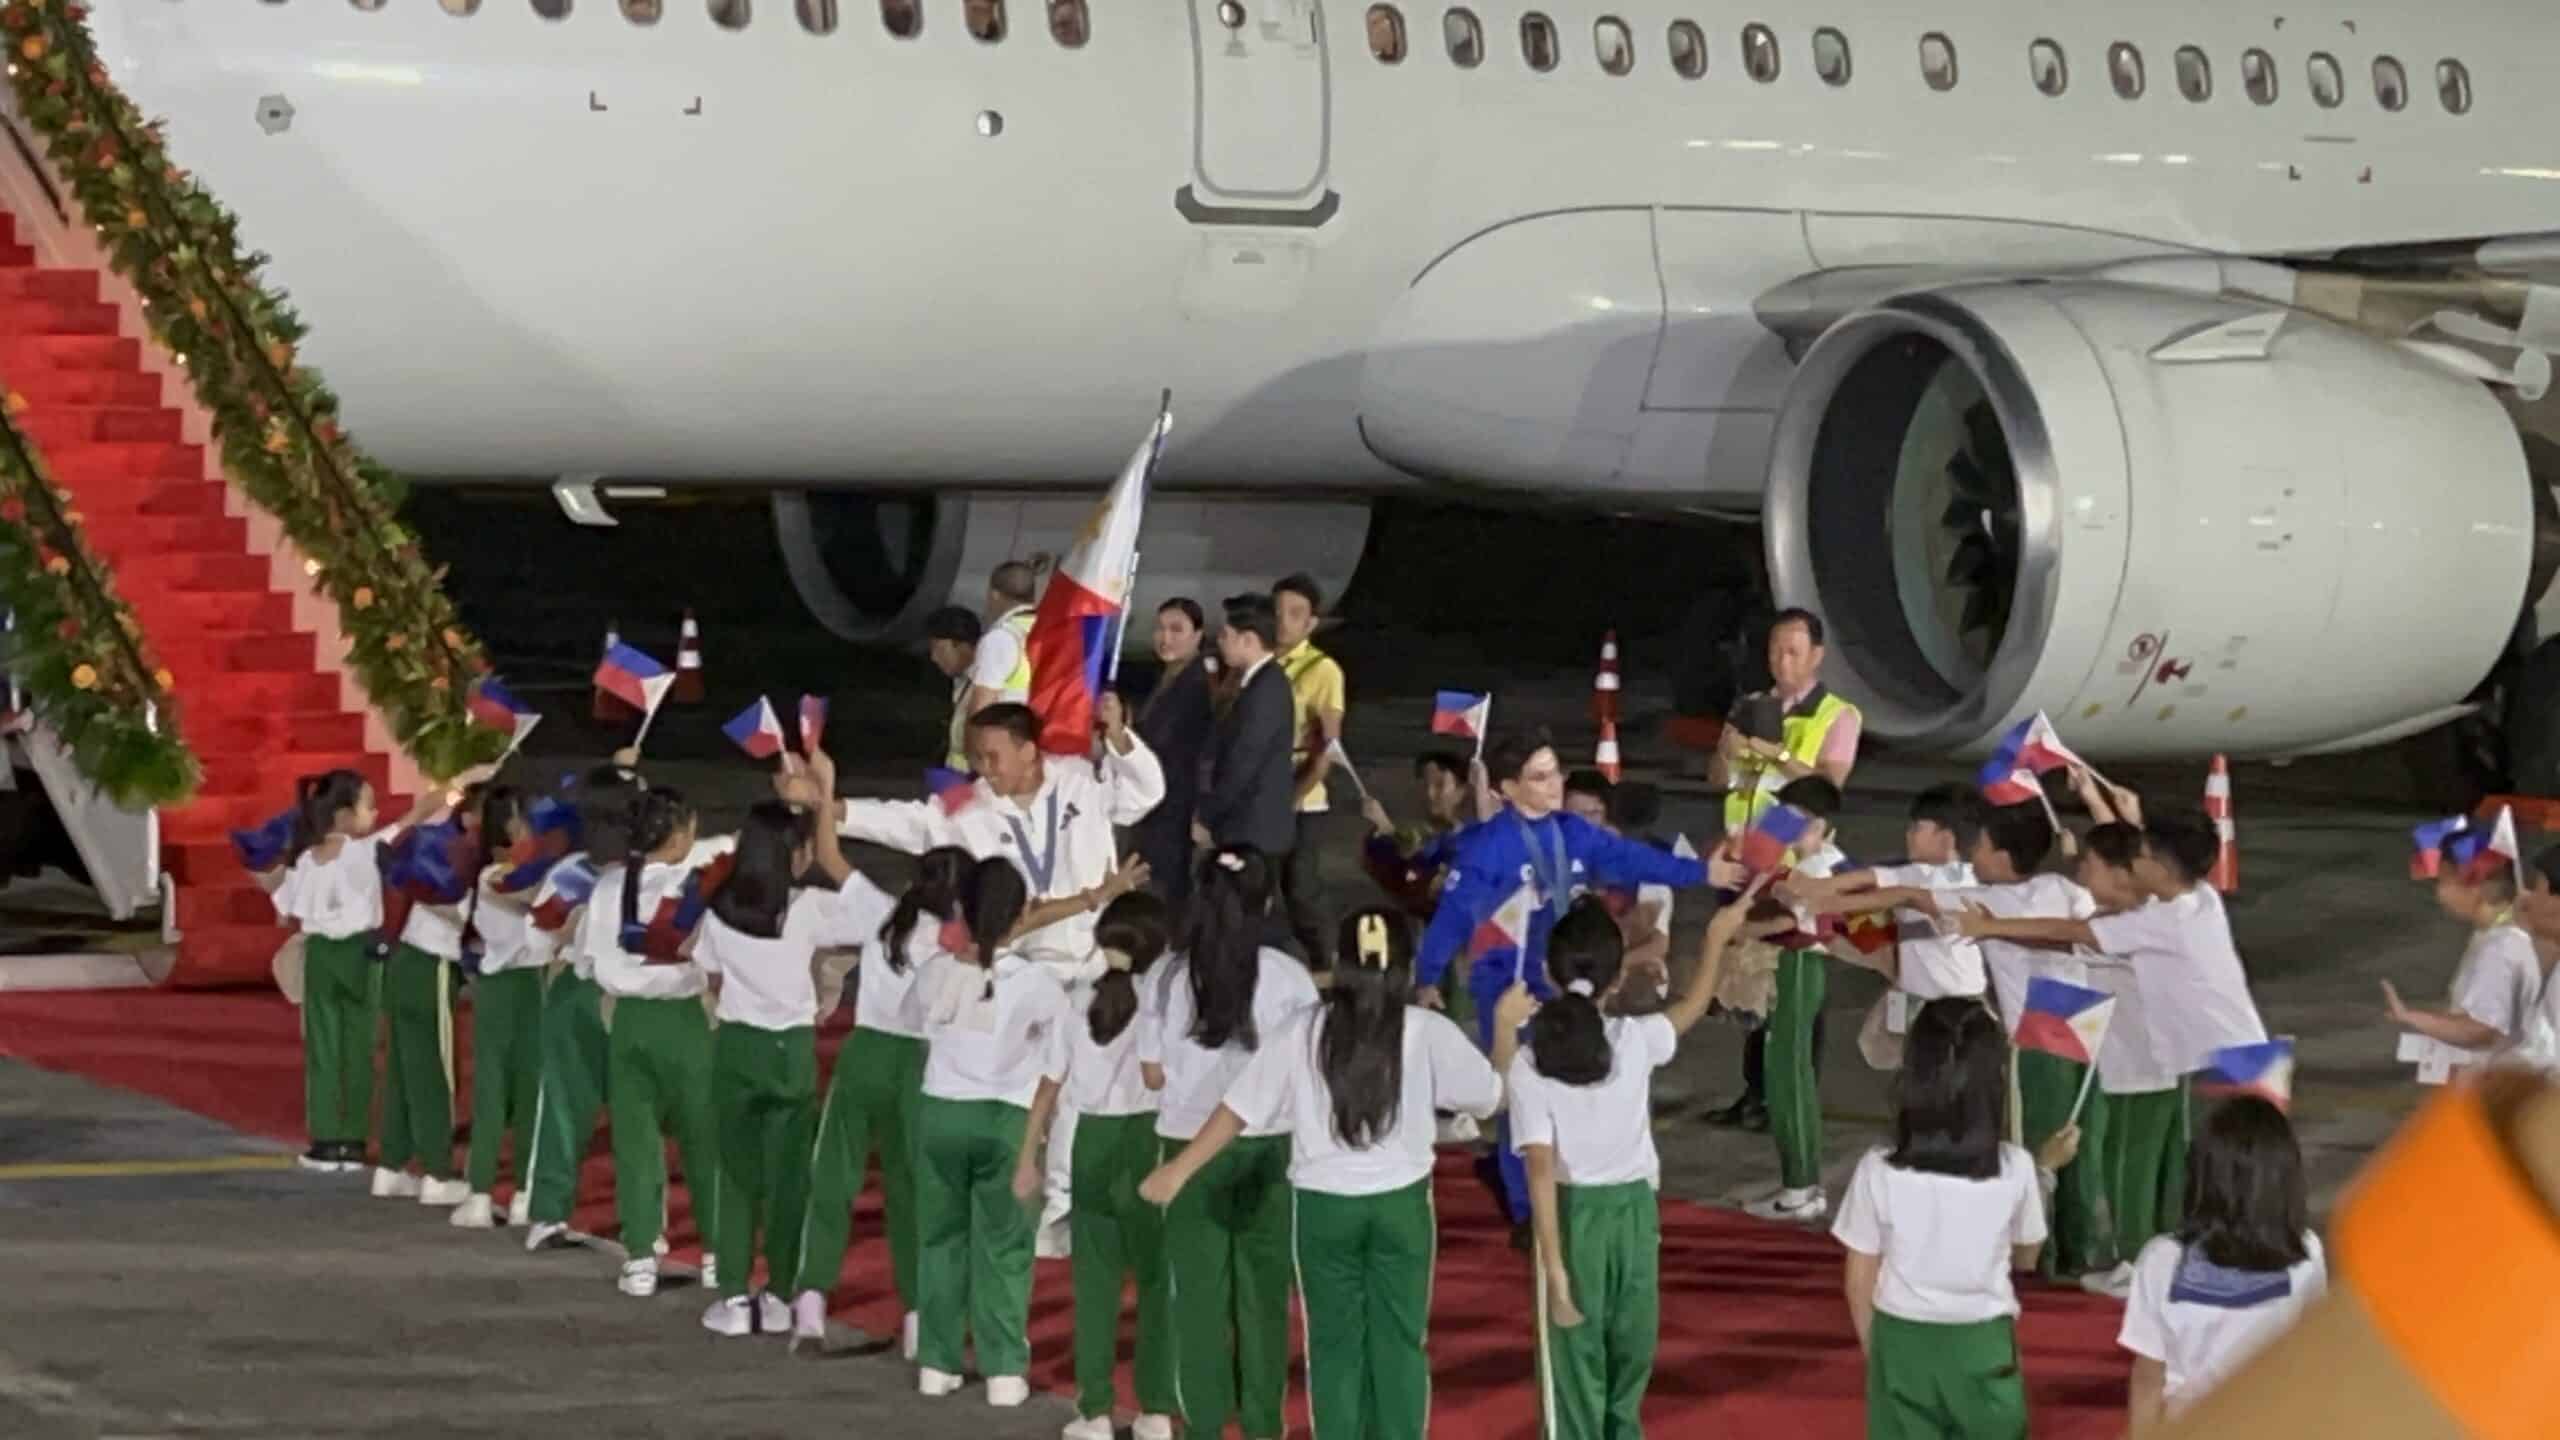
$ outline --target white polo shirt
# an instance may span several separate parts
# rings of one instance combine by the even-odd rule
[[[1559,1183],[1590,1187],[1640,1182],[1658,1187],[1660,1166],[1651,1123],[1650,1088],[1653,1072],[1674,1059],[1679,1034],[1666,1016],[1657,1013],[1638,1017],[1610,1017],[1603,1021],[1612,1063],[1608,1076],[1590,1085],[1571,1085],[1539,1073],[1532,1049],[1524,1044],[1516,1053],[1508,1072],[1513,1145],[1545,1145],[1554,1149]]]
[[[1196,1015],[1187,960],[1177,957],[1160,965],[1141,984],[1141,1006],[1136,1044],[1139,1061],[1162,1067],[1165,1083],[1160,1095],[1158,1133],[1168,1139],[1189,1140],[1206,1124],[1255,1053],[1232,1040],[1217,1049],[1204,1048],[1190,1035]],[[1294,1016],[1318,1001],[1319,994],[1305,966],[1284,952],[1267,947],[1259,950],[1257,984],[1250,1009],[1258,1046],[1270,1045]],[[1247,1126],[1247,1137],[1284,1133],[1285,1125]]]
[[[2533,1018],[2545,987],[2539,957],[2527,932],[2510,921],[2476,930],[2465,948],[2450,988],[2450,1008],[2507,1036],[2506,1043],[2490,1051],[2471,1053],[2468,1064],[2485,1064],[2531,1045]]]
[[[605,993],[624,998],[687,998],[702,995],[708,980],[692,962],[647,964],[644,957],[624,949],[621,943],[626,866],[618,863],[600,872],[595,888],[577,921],[582,973],[590,973]],[[699,840],[682,860],[673,863],[650,861],[643,865],[636,916],[646,926],[666,899],[678,894],[692,873],[735,848],[735,838],[731,835]]]
[[[1108,1043],[1094,1040],[1090,1012],[1076,1012],[1074,1002],[1079,992],[1070,992],[1071,1019],[1067,1026],[1068,1071],[1064,1082],[1066,1103],[1079,1115],[1122,1116],[1158,1113],[1160,1106],[1159,1094],[1146,1086],[1137,1052],[1139,1020],[1135,1014]],[[1142,990],[1148,976],[1136,979]]]
[[[2208,885],[2198,884],[2182,894],[2088,922],[2100,950],[2129,962],[2157,1065],[2180,1077],[2203,1069],[2214,1052],[2227,1047],[2264,1042],[2268,1037],[2253,1000],[2220,897]]]
[[[367,837],[347,839],[332,858],[323,862],[316,847],[296,859],[270,897],[280,919],[297,923],[306,936],[335,940],[352,939],[380,927],[383,917],[380,846],[400,833],[397,825]]]
[[[862,937],[855,1001],[855,1027],[882,1033],[922,1039],[926,1026],[923,988],[919,981],[940,949],[940,919],[922,912],[899,946],[904,968],[892,968],[889,946],[878,936],[879,924]]]
[[[876,933],[895,901],[857,872],[838,890],[805,887],[792,893],[777,937],[761,937],[733,928],[712,908],[703,915],[692,952],[693,963],[706,975],[722,978],[715,1009],[719,1020],[772,1032],[813,1026],[817,1023],[818,996],[814,963],[817,950],[851,946]]]
[[[1984,957],[1978,943],[1955,932],[1953,926],[1912,908],[1894,909],[1898,947],[1898,989],[1919,1000],[1981,996],[1987,988]],[[1877,868],[1871,872],[1878,887],[1938,891],[1973,887],[1977,882],[1971,865],[1956,861],[1948,864],[1910,864]]]
[[[534,968],[546,964],[552,951],[550,937],[535,929],[523,896],[501,893],[494,883],[511,868],[502,864],[483,868],[471,917],[471,928],[480,938],[482,949],[480,972],[485,975]]]
[[[2173,1416],[2207,1393],[2282,1333],[2326,1290],[2325,1252],[2317,1235],[2305,1232],[2306,1259],[2280,1272],[2225,1271],[2201,1261],[2181,1272],[2188,1259],[2187,1247],[2173,1236],[2156,1237],[2146,1244],[2135,1261],[2133,1285],[2118,1339],[2122,1348],[2164,1365],[2166,1407]]]
[[[2003,1143],[1998,1176],[1977,1180],[1893,1166],[1884,1147],[1872,1148],[1860,1162],[1845,1195],[1832,1234],[1848,1249],[1882,1258],[1874,1303],[1877,1311],[1911,1322],[1958,1325],[2016,1316],[2020,1311],[2011,1279],[2013,1248],[2045,1241],[2047,1227],[2033,1160],[2023,1148]]]
[[[1028,1108],[1043,1078],[1063,1082],[1067,1071],[1067,1028],[1076,1021],[1066,990],[1046,968],[1014,951],[999,952],[991,971],[946,953],[936,956],[922,982],[926,989],[928,1054],[922,1088],[927,1097],[951,1101],[996,1101]],[[980,1006],[992,977],[993,998]]]
[[[2059,874],[2038,874],[2017,882],[1934,889],[1933,902],[1944,916],[1953,916],[1962,907],[1976,907],[2002,919],[2043,918],[2089,919],[2097,913],[2093,897],[2075,881]],[[2014,1037],[2031,978],[2039,975],[2085,987],[2090,981],[2084,952],[2037,948],[2003,940],[1978,941],[1978,948],[2005,1027]]]
[[[1329,1010],[1321,1004],[1294,1017],[1280,1035],[1267,1038],[1222,1101],[1253,1129],[1286,1129],[1293,1139],[1289,1181],[1294,1188],[1346,1196],[1382,1195],[1424,1181],[1433,1167],[1437,1109],[1488,1119],[1501,1104],[1503,1082],[1457,1024],[1435,1011],[1408,1006],[1402,1022],[1399,1102],[1388,1127],[1364,1148],[1352,1148],[1335,1131],[1332,1093],[1322,1070],[1320,1046]]]

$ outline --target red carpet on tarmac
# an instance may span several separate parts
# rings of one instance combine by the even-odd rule
[[[1826,1236],[1669,1198],[1662,1203],[1662,1340],[1645,1416],[1649,1435],[1671,1438],[1781,1434],[1806,1440],[1862,1434],[1863,1366],[1840,1294],[1838,1249]],[[0,995],[0,1054],[156,1097],[250,1133],[298,1143],[303,1139],[298,1014],[277,992],[116,991]],[[1443,1238],[1433,1298],[1434,1432],[1483,1440],[1534,1440],[1538,1427],[1527,1265],[1461,1157],[1444,1158],[1437,1187]],[[2021,1333],[2038,1440],[2109,1440],[2121,1433],[2126,1365],[2113,1343],[2120,1307],[2073,1292],[2030,1289]],[[874,1186],[856,1216],[854,1250],[835,1296],[837,1318],[876,1336],[895,1335],[899,1316],[888,1285]],[[1070,1299],[1065,1262],[1041,1262],[1031,1320],[1037,1386],[1070,1393]],[[601,1142],[587,1164],[578,1227],[611,1234],[610,1171]],[[689,1215],[672,1217],[683,1257],[694,1256]],[[1303,1395],[1292,1396],[1294,1434],[1304,1434]],[[821,1039],[830,1061],[843,1027],[841,1019]]]

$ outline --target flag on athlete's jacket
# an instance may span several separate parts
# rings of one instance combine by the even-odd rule
[[[757,759],[772,759],[782,752],[785,742],[781,723],[768,697],[761,697],[723,725],[723,733],[749,757]]]
[[[2294,1068],[2294,1046],[2287,1038],[2217,1049],[2209,1056],[2205,1068],[2196,1076],[2195,1088],[2198,1094],[2217,1096],[2253,1095],[2267,1100],[2282,1109],[2289,1109]]]
[[[1977,783],[1986,800],[1995,805],[2027,803],[2040,798],[2035,776],[2081,763],[2078,757],[2062,743],[2046,714],[2040,710],[2011,728],[1978,772]]]
[[[1041,749],[1050,754],[1086,755],[1092,750],[1097,711],[1130,595],[1148,482],[1170,426],[1170,410],[1159,414],[1045,586],[1025,644],[1031,670],[1030,706],[1042,719]]]
[[[2085,1065],[2094,1063],[2117,1003],[2111,994],[2044,976],[2033,976],[2030,980],[2015,1036],[2015,1046]]]
[[[1485,740],[1492,697],[1488,694],[1443,690],[1436,693],[1430,729],[1434,733],[1474,741]]]

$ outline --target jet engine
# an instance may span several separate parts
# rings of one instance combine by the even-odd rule
[[[1778,602],[1814,610],[1828,625],[1830,684],[1864,707],[1869,733],[1929,749],[1979,748],[2024,714],[2046,711],[2074,747],[2094,755],[2303,754],[2380,743],[2450,719],[2501,656],[2548,571],[2536,571],[2537,490],[2516,427],[2485,387],[2423,354],[2307,314],[2244,300],[2100,281],[1985,282],[1905,294],[1843,318],[1808,349],[1779,414],[1763,521]]]

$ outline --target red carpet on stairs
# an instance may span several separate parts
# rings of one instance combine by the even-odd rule
[[[1663,1440],[1768,1435],[1814,1440],[1863,1434],[1863,1366],[1839,1291],[1839,1253],[1826,1236],[1668,1198],[1662,1203],[1662,1342],[1646,1410],[1648,1433]],[[0,1054],[159,1097],[243,1130],[299,1144],[303,1140],[298,1015],[277,993],[123,992],[0,994]],[[1437,1185],[1442,1242],[1433,1297],[1434,1433],[1478,1440],[1535,1440],[1538,1419],[1526,1265],[1461,1157],[1445,1157]],[[2112,1343],[2121,1307],[2074,1292],[2029,1289],[2022,1339],[2038,1440],[2113,1440],[2121,1431],[2127,1365]],[[854,1250],[835,1296],[838,1317],[877,1337],[896,1334],[899,1308],[890,1296],[875,1185],[856,1219]],[[1071,1393],[1069,1289],[1065,1262],[1041,1262],[1032,1308],[1035,1384]],[[579,1227],[611,1233],[610,1168],[600,1145],[585,1167]],[[844,1028],[841,1015],[820,1040],[829,1065]],[[1293,1396],[1293,1434],[1305,1434],[1303,1395]],[[676,1216],[679,1237],[691,1241],[689,1216]],[[350,1187],[348,1204],[369,1203]],[[505,1241],[456,1237],[455,1244]],[[692,1323],[671,1310],[670,1325]]]
[[[297,776],[337,767],[360,769],[387,792],[392,771],[389,756],[367,752],[364,715],[342,707],[339,677],[319,665],[314,635],[295,629],[292,597],[270,587],[271,557],[251,546],[249,522],[226,513],[229,486],[209,472],[205,447],[184,442],[182,413],[164,397],[162,378],[143,367],[143,340],[121,334],[122,312],[102,298],[100,275],[83,269],[38,269],[33,249],[18,242],[12,217],[0,213],[0,382],[29,404],[19,423],[84,518],[87,538],[175,681],[185,738],[203,764],[204,782],[196,802],[163,814],[164,867],[178,883],[179,980],[194,983],[265,980],[282,939],[268,901],[232,855],[226,832],[261,821],[287,805]]]

